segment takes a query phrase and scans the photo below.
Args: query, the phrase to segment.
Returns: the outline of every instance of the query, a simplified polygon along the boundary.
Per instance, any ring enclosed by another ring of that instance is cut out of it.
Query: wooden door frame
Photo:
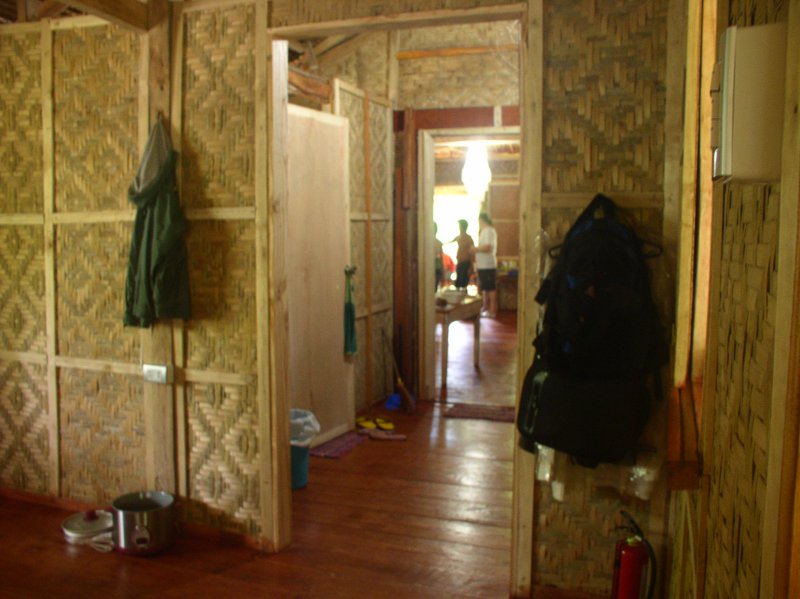
[[[541,223],[542,106],[543,90],[542,74],[543,56],[543,0],[529,0],[523,2],[477,8],[427,11],[270,28],[266,31],[271,39],[287,39],[301,36],[316,37],[338,34],[503,20],[519,20],[522,24],[520,51],[521,127],[520,218],[520,275],[521,287],[518,299],[518,353],[517,386],[518,390],[524,373],[523,366],[531,361],[529,347],[534,335],[538,313],[531,298],[525,292],[526,288],[534,289],[535,261],[527,249],[535,247],[534,240]],[[512,520],[511,575],[510,594],[517,597],[530,596],[532,588],[534,518],[534,485],[535,457],[521,451],[515,442]],[[279,253],[285,234],[285,223],[270,217],[269,226],[272,259]],[[288,403],[273,390],[270,396],[270,413],[276,421],[288,420]],[[278,502],[271,505],[271,519],[273,523],[283,523],[285,528],[291,520],[291,506]],[[273,474],[288,472],[288,458],[273,452],[270,469]],[[272,364],[282,355],[285,364],[286,340],[272,339]],[[271,447],[279,449],[283,441],[288,446],[287,434],[275,434],[283,429],[272,426]],[[272,101],[267,111],[272,148],[276,142],[273,128]],[[273,479],[277,486],[289,488],[288,477],[280,476]],[[275,277],[270,273],[270,299],[277,292],[273,284]],[[280,370],[260,370],[274,374]]]
[[[434,332],[435,326],[434,293],[430,292],[430,281],[434,280],[433,245],[433,238],[430,234],[430,223],[432,219],[433,204],[427,206],[425,196],[422,192],[425,187],[424,174],[434,164],[422,164],[426,158],[435,164],[435,156],[425,156],[421,141],[423,135],[432,136],[434,144],[437,137],[476,137],[507,134],[521,137],[521,128],[517,125],[505,126],[501,124],[496,126],[430,129],[417,129],[418,167],[417,233],[418,293],[418,306],[426,306],[427,310],[417,321],[417,337],[420,341],[419,345],[417,371],[418,375],[420,397],[427,399],[439,399],[435,387],[435,359]],[[433,183],[435,189],[435,175]]]

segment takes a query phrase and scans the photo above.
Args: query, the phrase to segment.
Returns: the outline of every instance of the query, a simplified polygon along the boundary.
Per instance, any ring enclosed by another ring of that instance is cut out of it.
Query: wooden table
[[[482,306],[481,298],[468,296],[459,304],[448,304],[444,306],[436,305],[436,322],[442,324],[441,349],[441,387],[446,389],[447,381],[448,343],[448,332],[450,323],[461,320],[473,319],[474,323],[474,366],[479,367],[480,339],[480,314]]]

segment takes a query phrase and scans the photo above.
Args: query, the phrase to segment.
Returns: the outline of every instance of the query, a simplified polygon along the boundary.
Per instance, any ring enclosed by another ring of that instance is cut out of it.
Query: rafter
[[[64,4],[129,29],[142,33],[148,31],[148,6],[135,0],[62,0]]]
[[[39,19],[43,19],[57,17],[64,13],[68,8],[65,4],[57,0],[46,0],[38,7],[37,16]]]

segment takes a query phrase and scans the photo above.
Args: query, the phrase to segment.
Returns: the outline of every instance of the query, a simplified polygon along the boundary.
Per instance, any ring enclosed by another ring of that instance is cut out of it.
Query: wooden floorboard
[[[187,597],[440,598],[444,597],[489,598],[509,596],[513,423],[443,417],[448,401],[513,405],[516,370],[515,314],[503,313],[496,319],[485,319],[482,324],[480,368],[472,364],[472,323],[452,323],[450,330],[450,354],[446,401],[421,401],[414,416],[378,408],[374,412],[391,418],[406,441],[367,440],[341,459],[311,458],[307,487],[293,492],[293,543],[287,550],[275,555],[183,533],[166,553],[148,558],[99,553],[90,548],[66,545],[59,524],[72,511],[0,496],[0,597],[162,598]]]

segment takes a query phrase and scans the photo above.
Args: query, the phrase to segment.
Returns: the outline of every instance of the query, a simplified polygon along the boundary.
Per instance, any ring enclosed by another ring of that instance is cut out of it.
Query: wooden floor
[[[513,423],[443,418],[444,402],[421,401],[414,416],[388,412],[407,441],[366,441],[342,459],[311,458],[308,487],[293,492],[293,544],[277,556],[184,535],[164,554],[148,558],[99,553],[90,548],[66,545],[60,533],[60,521],[72,512],[0,497],[0,597],[138,597],[232,597],[395,598],[508,597],[509,582]],[[515,320],[511,312],[483,323],[480,371],[473,368],[471,323],[451,324],[448,401],[513,403]]]

